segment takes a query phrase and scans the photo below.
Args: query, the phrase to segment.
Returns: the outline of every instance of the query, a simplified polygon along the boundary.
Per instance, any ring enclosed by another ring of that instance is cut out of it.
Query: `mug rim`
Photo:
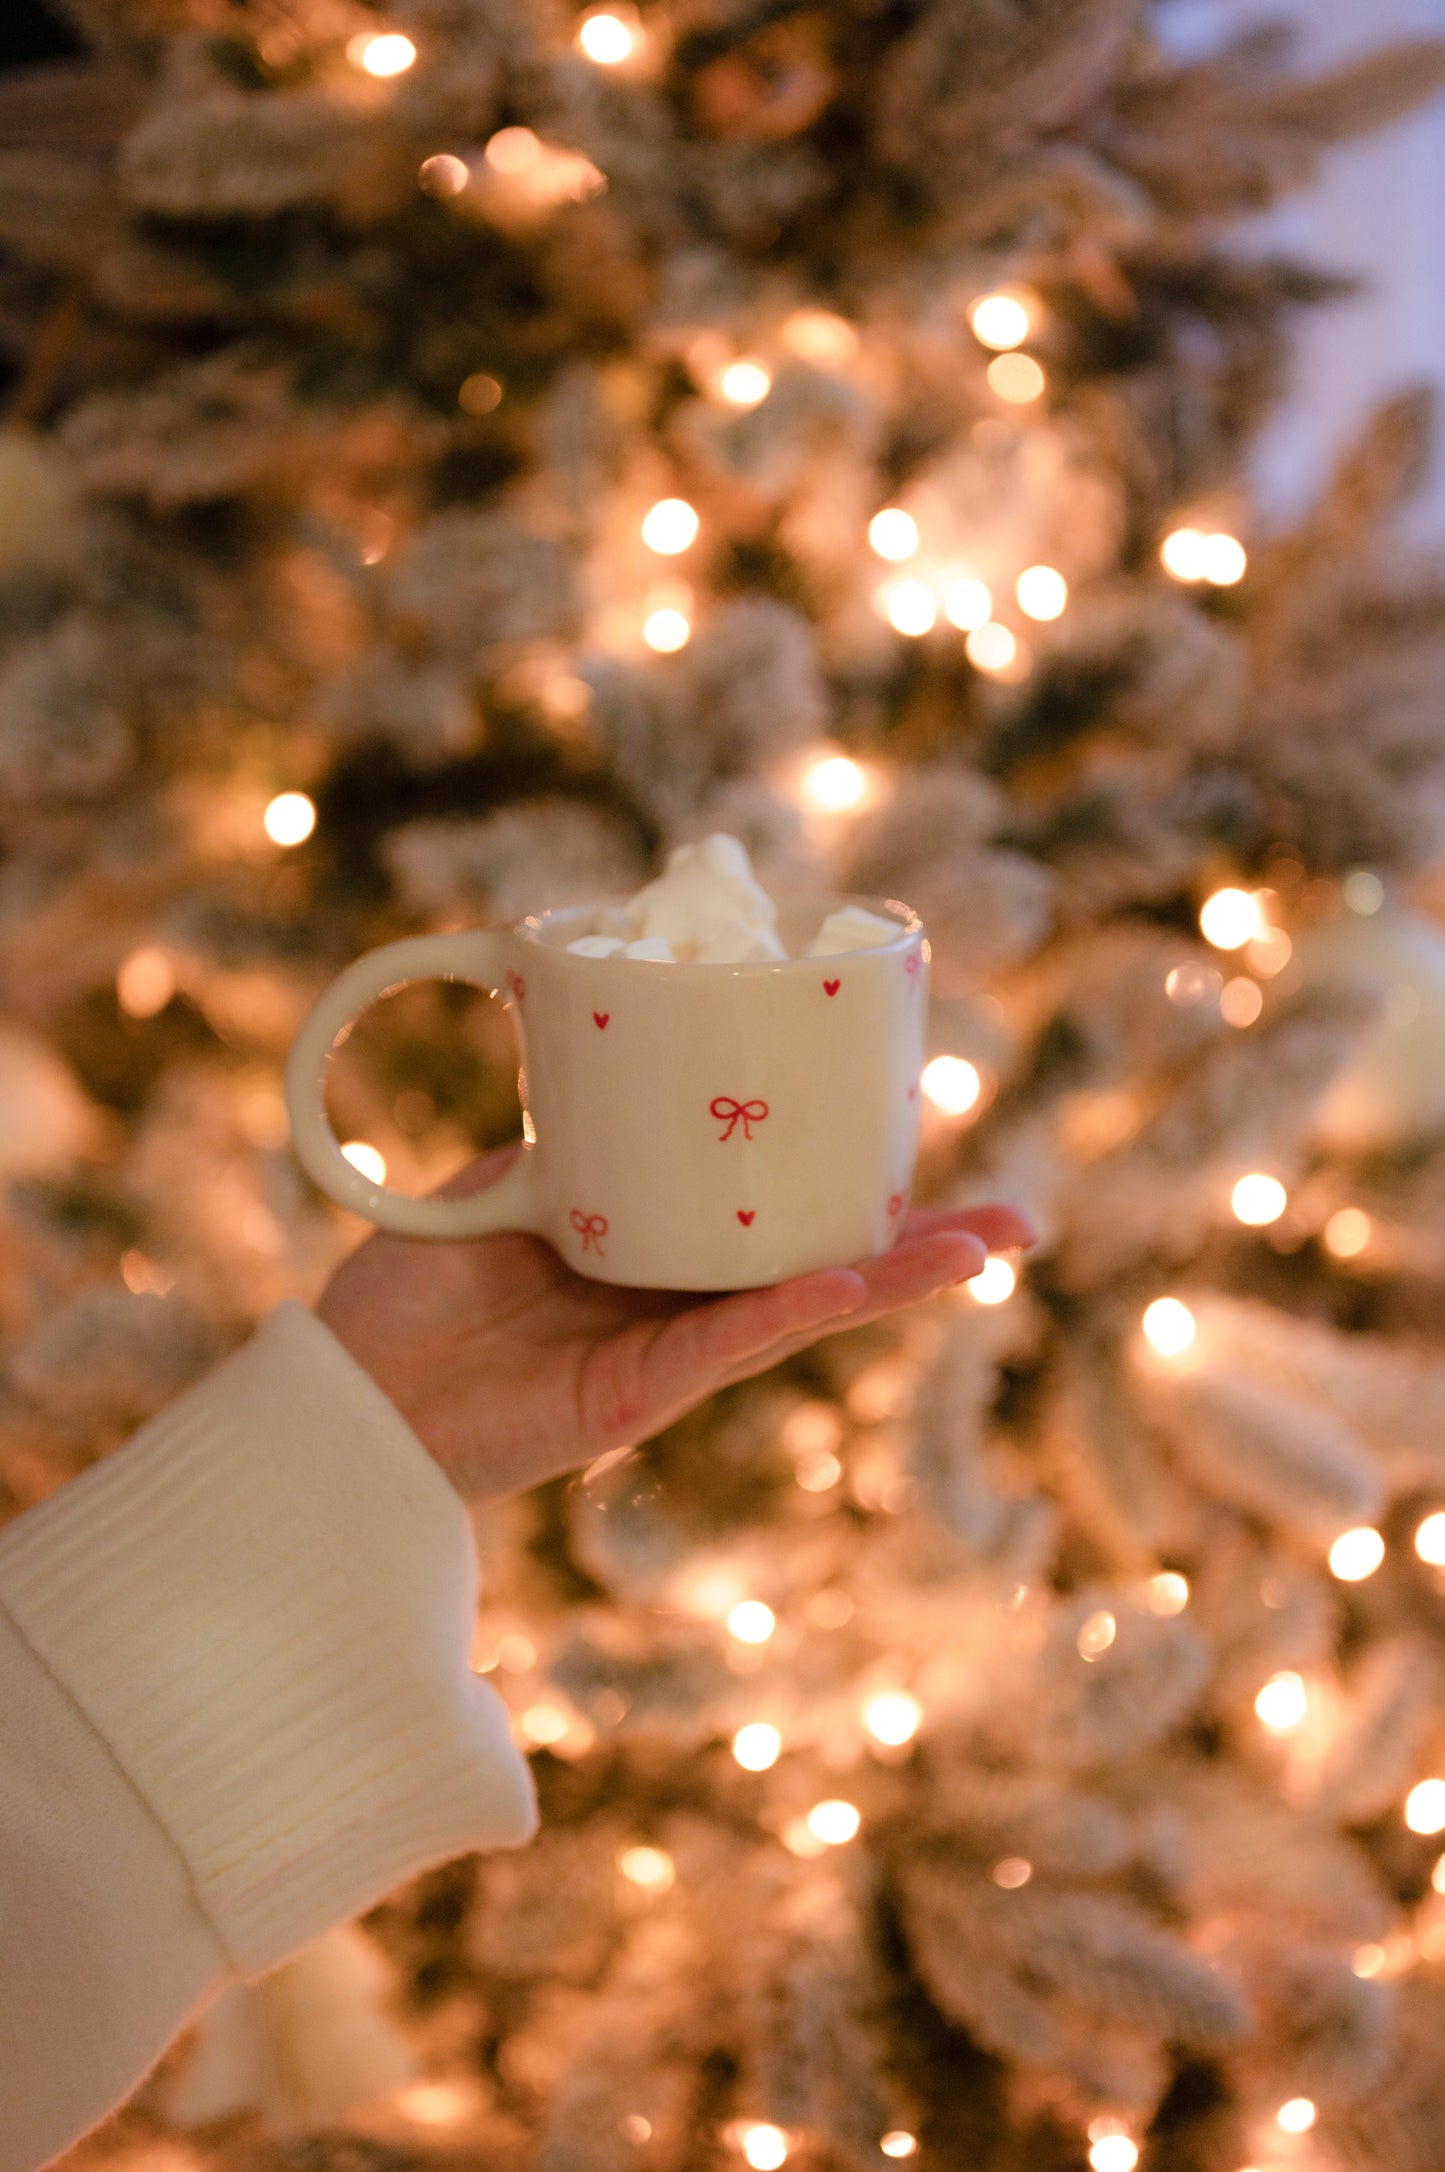
[[[676,960],[673,972],[717,974],[722,970],[734,974],[765,975],[806,968],[814,973],[821,962],[844,957],[890,957],[922,937],[925,963],[929,952],[924,924],[915,909],[898,899],[873,897],[858,893],[782,892],[773,899],[778,906],[821,905],[825,919],[830,911],[852,906],[902,917],[896,937],[850,952],[827,953],[827,958],[801,956],[740,961]],[[579,967],[609,967],[621,962],[630,964],[648,961],[620,960],[616,957],[590,957],[569,951],[565,944],[543,943],[537,930],[628,903],[626,896],[609,896],[520,916],[501,925],[555,956],[571,959]]]

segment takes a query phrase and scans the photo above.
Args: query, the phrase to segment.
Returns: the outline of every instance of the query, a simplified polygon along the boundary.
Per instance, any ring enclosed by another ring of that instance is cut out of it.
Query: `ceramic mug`
[[[542,913],[508,927],[412,938],[371,951],[344,971],[307,1017],[289,1058],[286,1087],[295,1149],[307,1173],[335,1200],[391,1232],[450,1240],[507,1230],[542,1235],[580,1275],[618,1285],[708,1292],[768,1284],[820,1267],[848,1264],[889,1247],[908,1201],[917,1145],[929,947],[917,915],[897,902],[831,897],[779,906],[779,934],[792,952],[803,949],[827,913],[851,902],[897,922],[897,936],[868,951],[738,964],[672,964],[574,954],[565,946],[596,924],[597,905]],[[329,1055],[371,1001],[410,982],[431,978],[465,981],[505,998],[521,1043],[524,1149],[494,1186],[464,1198],[412,1198],[381,1188],[344,1159],[325,1113],[324,1082]]]

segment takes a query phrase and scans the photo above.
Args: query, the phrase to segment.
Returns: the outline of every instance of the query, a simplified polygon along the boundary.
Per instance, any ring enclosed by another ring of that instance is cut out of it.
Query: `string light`
[[[731,363],[723,370],[718,381],[718,391],[729,404],[742,408],[750,408],[760,403],[772,389],[772,377],[766,366],[756,359],[744,358]]]
[[[1445,1830],[1445,1779],[1429,1778],[1417,1784],[1410,1792],[1406,1800],[1404,1815],[1406,1825],[1412,1832],[1422,1835],[1435,1835]]]
[[[1177,1572],[1163,1571],[1150,1578],[1146,1590],[1146,1602],[1149,1611],[1157,1616],[1168,1617],[1181,1613],[1189,1603],[1190,1589],[1187,1579]]]
[[[1332,1574],[1339,1580],[1349,1582],[1363,1581],[1375,1573],[1385,1558],[1385,1542],[1379,1531],[1371,1527],[1356,1527],[1338,1536],[1329,1550],[1328,1560]]]
[[[1267,1174],[1253,1173],[1240,1178],[1231,1192],[1231,1210],[1239,1222],[1249,1227],[1263,1227],[1277,1221],[1283,1213],[1287,1204],[1287,1190],[1279,1180]]]
[[[892,562],[902,561],[917,552],[920,540],[918,528],[912,516],[901,508],[889,507],[874,515],[869,524],[868,534],[871,547],[879,557]]]
[[[488,139],[484,149],[485,161],[498,173],[511,177],[526,173],[539,162],[544,148],[534,131],[522,125],[512,125],[497,131]]]
[[[1028,404],[1040,398],[1046,389],[1045,373],[1037,361],[1026,355],[1010,353],[998,356],[989,364],[986,373],[987,381],[995,396],[1010,404]]]
[[[1387,1964],[1389,1956],[1384,1946],[1374,1942],[1368,1942],[1355,1949],[1351,1957],[1351,1971],[1358,1979],[1369,1980],[1381,1974]]]
[[[1236,887],[1225,887],[1212,894],[1200,908],[1199,923],[1206,940],[1215,948],[1228,951],[1240,949],[1260,932],[1264,921],[1257,896]]]
[[[945,1115],[961,1116],[976,1105],[981,1093],[982,1085],[980,1073],[972,1063],[958,1056],[945,1054],[934,1057],[924,1066],[920,1083],[925,1097]]]
[[[524,1710],[519,1721],[520,1730],[527,1741],[537,1747],[549,1747],[561,1741],[568,1731],[567,1715],[554,1705],[540,1701]]]
[[[996,622],[988,622],[968,632],[965,648],[969,661],[979,670],[991,673],[1005,672],[1016,660],[1018,653],[1018,641],[1008,628]]]
[[[417,49],[410,39],[399,33],[377,33],[363,32],[353,37],[346,46],[347,58],[353,66],[375,78],[390,78],[402,74],[413,65],[417,57]]]
[[[910,637],[919,637],[929,632],[936,623],[937,607],[933,593],[926,583],[918,580],[904,580],[885,585],[880,597],[885,615],[896,631]]]
[[[1276,2122],[1282,2132],[1294,2135],[1305,2133],[1314,2126],[1317,2115],[1316,2107],[1313,2101],[1306,2097],[1299,2097],[1287,2101],[1276,2113]]]
[[[375,1147],[365,1141],[353,1140],[342,1145],[340,1151],[349,1164],[372,1183],[379,1186],[385,1183],[387,1167],[384,1157]]]
[[[422,162],[418,172],[418,184],[428,193],[440,198],[451,198],[463,192],[471,179],[470,169],[463,160],[450,153],[440,153],[429,157]]]
[[[647,616],[643,625],[643,639],[649,647],[659,654],[672,654],[683,648],[691,637],[691,622],[682,610],[667,605],[653,610]]]
[[[653,505],[640,524],[642,538],[647,547],[660,555],[676,555],[688,549],[697,537],[700,526],[699,515],[687,501],[677,498],[666,498]]]
[[[1094,1662],[1114,1644],[1117,1633],[1117,1622],[1113,1613],[1106,1609],[1100,1609],[1089,1616],[1079,1629],[1076,1640],[1076,1647],[1081,1657],[1088,1663]]]
[[[843,1846],[857,1836],[861,1824],[860,1813],[854,1804],[841,1799],[828,1799],[815,1804],[806,1815],[806,1825],[813,1837],[827,1846]]]
[[[1055,621],[1065,610],[1068,599],[1068,585],[1063,575],[1050,566],[1040,564],[1027,568],[1017,579],[1016,594],[1020,609],[1030,618],[1042,622]]]
[[[1143,1332],[1150,1345],[1159,1355],[1169,1357],[1180,1355],[1193,1344],[1197,1333],[1197,1324],[1193,1315],[1183,1303],[1176,1299],[1167,1297],[1155,1300],[1145,1310],[1142,1320]]]
[[[916,2137],[906,2130],[896,2129],[890,2131],[881,2137],[879,2146],[882,2154],[892,2159],[903,2159],[915,2155],[919,2147]]]
[[[1415,1550],[1420,1559],[1431,1566],[1445,1567],[1445,1511],[1436,1511],[1426,1517],[1416,1531],[1414,1542]]]
[[[263,823],[267,836],[278,846],[293,847],[305,841],[316,827],[317,810],[309,796],[299,791],[288,791],[275,796],[265,808]]]
[[[1246,550],[1236,537],[1219,531],[1202,537],[1199,555],[1202,579],[1214,586],[1233,586],[1243,579],[1248,563]]]
[[[990,590],[982,581],[970,576],[959,576],[949,581],[944,590],[943,605],[945,616],[959,631],[972,632],[988,623],[992,615],[993,604]]]
[[[1204,540],[1202,532],[1196,528],[1184,527],[1170,533],[1164,540],[1160,548],[1160,557],[1166,571],[1174,578],[1182,582],[1192,582],[1202,579],[1202,547]]]
[[[989,1307],[1004,1303],[1013,1293],[1017,1283],[1016,1269],[1005,1258],[996,1256],[988,1258],[980,1272],[968,1279],[964,1286],[970,1299],[974,1302]]]
[[[818,366],[838,366],[847,362],[857,353],[860,341],[856,328],[846,320],[832,312],[810,309],[799,309],[784,322],[781,334],[784,344],[801,359]]]
[[[833,814],[846,813],[861,805],[868,795],[867,774],[855,760],[843,755],[818,756],[808,764],[802,775],[800,793],[804,803],[818,813]]]
[[[761,1645],[771,1638],[776,1628],[776,1617],[771,1608],[761,1601],[745,1600],[733,1606],[727,1616],[727,1627],[730,1634],[740,1642],[752,1645]]]
[[[576,32],[576,43],[581,52],[597,65],[614,66],[626,60],[633,52],[639,41],[638,35],[628,23],[615,14],[600,12],[586,16]]]
[[[745,1770],[759,1772],[769,1769],[776,1762],[781,1750],[781,1735],[777,1728],[766,1722],[753,1722],[739,1729],[732,1741],[732,1754],[739,1765]]]
[[[1283,929],[1267,927],[1247,945],[1247,957],[1252,967],[1266,977],[1274,977],[1288,964],[1293,954],[1293,942]]]
[[[1370,870],[1358,869],[1347,875],[1342,886],[1342,894],[1347,907],[1359,916],[1370,917],[1382,908],[1385,898],[1384,883]]]
[[[474,416],[480,416],[494,411],[503,398],[503,386],[495,376],[487,372],[474,372],[464,380],[458,391],[458,403],[465,412]]]
[[[1094,2172],[1134,2172],[1140,2153],[1137,2145],[1125,2132],[1102,2133],[1093,2141],[1089,2151],[1089,2163]]]
[[[774,2172],[785,2163],[789,2153],[787,2138],[781,2129],[767,2122],[745,2126],[738,2135],[743,2156],[754,2172]]]
[[[795,1471],[795,1482],[804,1492],[815,1493],[825,1492],[837,1484],[842,1474],[842,1463],[831,1450],[821,1449],[799,1459]]]
[[[1018,296],[1002,293],[993,293],[977,299],[968,310],[969,321],[976,338],[985,346],[997,350],[1017,349],[1028,336],[1031,328],[1030,311]]]
[[[618,1866],[623,1876],[631,1883],[648,1892],[659,1893],[667,1890],[675,1883],[676,1874],[675,1863],[667,1852],[651,1845],[640,1844],[623,1849],[618,1857]]]
[[[1308,1703],[1307,1692],[1302,1677],[1296,1672],[1285,1670],[1277,1673],[1264,1684],[1255,1698],[1255,1712],[1261,1723],[1271,1734],[1282,1734],[1291,1732],[1302,1723],[1306,1715]]]
[[[865,1701],[862,1710],[862,1725],[875,1742],[888,1747],[900,1747],[913,1739],[921,1722],[922,1708],[917,1698],[906,1690],[877,1691]]]
[[[1225,1023],[1236,1029],[1246,1029],[1257,1021],[1263,1011],[1263,995],[1257,983],[1246,977],[1236,977],[1226,982],[1220,992],[1219,1003],[1220,1014]]]
[[[177,989],[175,969],[166,951],[157,946],[144,946],[130,952],[121,962],[116,974],[116,992],[119,1006],[127,1015],[137,1019],[147,1019],[156,1015],[168,1005]]]
[[[992,1882],[1001,1889],[1007,1891],[1019,1890],[1031,1881],[1034,1866],[1026,1859],[1016,1856],[1008,1856],[994,1863],[989,1873]]]

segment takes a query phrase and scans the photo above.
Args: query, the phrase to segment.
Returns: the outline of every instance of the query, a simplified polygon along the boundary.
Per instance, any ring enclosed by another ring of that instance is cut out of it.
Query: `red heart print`
[[[517,1002],[523,1001],[525,997],[525,982],[522,976],[509,970],[507,974],[507,983],[510,993]]]
[[[736,1210],[737,1220],[745,1227],[750,1227],[755,1219],[756,1210]]]
[[[903,1208],[904,1202],[904,1195],[900,1193],[894,1193],[889,1198],[887,1204],[887,1212],[890,1218],[896,1218]]]
[[[602,1013],[594,1011],[592,1015],[595,1023],[599,1030],[605,1029],[609,1023],[610,1013]]]
[[[835,996],[839,990],[841,983],[840,979],[824,980],[823,984],[826,995],[831,998]]]

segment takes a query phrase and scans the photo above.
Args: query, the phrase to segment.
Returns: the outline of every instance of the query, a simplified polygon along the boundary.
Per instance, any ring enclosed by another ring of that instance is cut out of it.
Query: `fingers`
[[[656,1333],[650,1358],[671,1391],[692,1397],[706,1392],[721,1379],[769,1362],[768,1354],[784,1341],[797,1338],[805,1342],[829,1326],[847,1321],[867,1303],[868,1291],[865,1274],[855,1269],[827,1269],[767,1288],[744,1291],[680,1312]]]
[[[521,1140],[516,1140],[477,1156],[446,1180],[431,1196],[447,1199],[465,1197],[487,1189],[499,1180],[521,1149]]]
[[[1005,1205],[985,1205],[966,1209],[922,1207],[911,1210],[903,1225],[903,1241],[944,1230],[963,1230],[979,1237],[990,1252],[1027,1249],[1038,1241],[1036,1230],[1026,1216],[1016,1209]]]

